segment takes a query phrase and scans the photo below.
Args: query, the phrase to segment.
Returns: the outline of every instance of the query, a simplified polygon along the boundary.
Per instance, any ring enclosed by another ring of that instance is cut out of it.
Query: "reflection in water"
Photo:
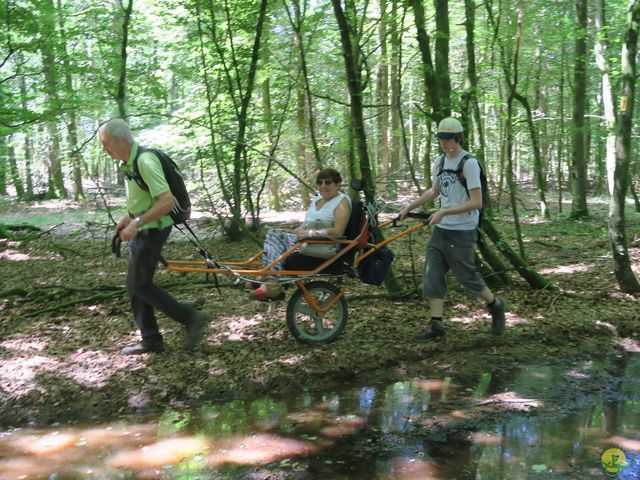
[[[192,411],[170,411],[143,423],[118,423],[92,428],[16,429],[0,433],[0,479],[153,478],[206,478],[215,471],[216,478],[246,478],[258,468],[275,478],[298,478],[393,479],[401,480],[436,479],[607,478],[600,460],[608,448],[621,449],[627,462],[616,478],[623,480],[640,478],[640,364],[637,357],[613,357],[605,367],[589,362],[574,368],[527,368],[499,375],[494,372],[398,382],[381,386],[367,386],[324,395],[306,393],[290,400],[262,399],[250,402],[236,401],[220,405],[204,405]],[[600,381],[607,378],[610,395],[584,404],[577,398],[554,398],[556,385]],[[546,409],[560,409],[554,419],[533,417],[526,413],[542,405],[542,391],[548,402]],[[560,407],[573,406],[572,414],[563,415]]]

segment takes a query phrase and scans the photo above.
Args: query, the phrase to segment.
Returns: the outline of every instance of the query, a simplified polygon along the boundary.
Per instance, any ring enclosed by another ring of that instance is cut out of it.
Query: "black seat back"
[[[345,236],[348,240],[352,240],[356,238],[360,233],[362,229],[363,225],[364,213],[363,203],[359,200],[352,201],[352,207],[349,220],[345,230]]]

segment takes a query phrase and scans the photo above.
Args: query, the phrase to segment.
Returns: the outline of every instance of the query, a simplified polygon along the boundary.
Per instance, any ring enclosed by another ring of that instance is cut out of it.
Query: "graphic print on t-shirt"
[[[456,173],[451,171],[443,170],[440,180],[439,190],[441,195],[445,197],[449,197],[449,194],[454,185],[458,182],[458,177]]]

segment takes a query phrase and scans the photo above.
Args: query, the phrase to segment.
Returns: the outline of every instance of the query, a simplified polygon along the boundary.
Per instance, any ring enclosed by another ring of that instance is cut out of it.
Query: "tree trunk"
[[[511,282],[507,274],[506,275],[507,269],[506,267],[500,258],[490,247],[486,241],[485,236],[482,231],[480,231],[477,246],[481,257],[487,264],[491,270],[490,274],[496,277],[499,283],[503,285],[509,285]],[[483,223],[491,220],[483,219]]]
[[[261,0],[259,10],[258,19],[251,56],[251,60],[240,108],[237,118],[238,126],[237,140],[235,144],[234,153],[233,178],[234,178],[233,198],[233,202],[231,210],[232,216],[230,228],[230,232],[231,239],[239,239],[241,235],[243,220],[242,220],[240,187],[243,169],[246,173],[246,168],[242,169],[246,153],[245,139],[246,135],[246,131],[249,119],[249,108],[252,95],[255,84],[255,79],[260,50],[260,45],[264,22],[265,22],[268,0]]]
[[[587,178],[586,139],[586,124],[585,117],[587,97],[586,89],[587,85],[587,41],[586,37],[587,21],[587,0],[575,0],[577,19],[575,46],[574,89],[573,121],[574,129],[571,172],[572,206],[570,218],[579,219],[588,216],[587,198]]]
[[[357,39],[349,25],[350,24],[339,0],[332,0],[333,8],[339,29],[350,97],[350,111],[356,145],[357,156],[360,164],[360,169],[364,186],[364,192],[366,203],[375,204],[375,185],[372,177],[368,152],[363,112],[363,94],[364,90],[361,75],[361,67],[356,58],[355,49]],[[384,282],[390,293],[399,293],[402,289],[392,270]],[[373,218],[374,223],[371,230],[377,242],[385,238],[377,224],[377,219]],[[352,15],[355,9],[349,10]]]
[[[613,194],[610,201],[608,222],[610,239],[614,263],[614,273],[622,292],[636,294],[640,293],[640,285],[632,270],[628,253],[625,228],[625,198],[629,180],[628,174],[630,162],[631,142],[635,96],[637,41],[638,41],[638,26],[640,22],[640,5],[639,0],[631,0],[628,6],[627,17],[627,26],[622,47],[621,59],[622,81],[622,88],[616,140],[616,157],[614,175]]]
[[[274,134],[271,101],[270,81],[267,77],[262,83],[262,101],[264,116],[264,122],[267,135],[267,142],[272,148],[274,140]],[[270,175],[268,182],[269,182],[270,204],[271,209],[278,212],[282,211],[282,206],[279,193],[280,187],[278,178]]]
[[[304,86],[299,84],[297,92],[296,126],[297,136],[296,148],[297,152],[296,162],[298,171],[301,172],[302,177],[306,179],[309,174],[306,149],[306,119],[305,96]],[[301,205],[305,210],[310,206],[310,201],[307,188],[301,182],[299,185],[299,192],[301,200]]]
[[[9,137],[2,137],[0,140],[0,195],[8,195],[7,186],[7,174],[9,170],[9,165],[8,158],[9,154],[8,149],[8,143]]]
[[[309,79],[305,50],[302,34],[302,27],[304,19],[301,12],[299,0],[293,0],[294,18],[292,18],[287,4],[285,3],[290,22],[295,34],[296,42],[300,56],[300,64],[305,90],[305,94],[309,127],[310,138],[316,162],[316,167],[319,169],[323,168],[324,163],[319,150],[316,137],[315,120],[312,95]]]
[[[506,175],[510,198],[510,203],[514,220],[514,224],[516,232],[516,238],[521,256],[524,262],[525,256],[524,243],[523,243],[516,199],[516,182],[514,175],[516,171],[514,167],[513,113],[514,108],[513,102],[518,96],[517,90],[519,79],[519,57],[522,38],[523,9],[522,0],[518,1],[518,12],[517,25],[514,50],[510,69],[507,59],[506,47],[500,43],[500,57],[505,79],[509,89],[507,100],[507,106],[505,132],[505,145]],[[493,28],[497,39],[499,36],[499,26],[496,22],[492,11],[488,3],[486,6],[490,22]]]
[[[129,36],[129,26],[132,12],[133,0],[128,0],[127,6],[123,10],[124,15],[123,20],[120,69],[118,81],[118,86],[116,96],[117,105],[120,118],[126,118],[126,86],[127,64],[127,48]],[[122,3],[120,5],[122,9]]]
[[[70,153],[70,157],[74,182],[74,199],[77,201],[85,198],[82,182],[82,159],[78,143],[77,115],[75,107],[72,107],[68,113],[68,149]],[[71,72],[71,67],[67,51],[66,40],[66,35],[63,11],[61,0],[57,0],[57,9],[59,24],[65,79],[65,88],[69,96],[75,98]]]
[[[441,95],[439,88],[438,78],[435,73],[430,50],[430,41],[427,33],[425,15],[422,0],[410,0],[414,15],[417,38],[421,56],[425,88],[429,95],[432,116],[431,120],[437,122],[445,116],[441,113],[443,109],[442,104]]]
[[[15,148],[11,145],[9,145],[7,154],[8,169],[11,180],[11,182],[15,188],[17,199],[24,199],[25,195],[22,179],[20,177],[20,173],[18,169],[15,153]]]
[[[615,105],[616,101],[611,84],[610,75],[611,68],[608,59],[608,40],[604,0],[595,0],[595,18],[596,33],[594,45],[595,57],[601,76],[602,103],[604,114],[604,124],[606,131],[606,171],[608,191],[610,195],[613,194],[614,172],[616,161],[616,135],[615,128],[616,120]]]
[[[25,181],[26,191],[23,199],[32,199],[34,195],[33,185],[32,162],[32,141],[30,133],[31,129],[27,129],[24,135],[24,153],[25,175]],[[28,111],[28,99],[25,75],[18,75],[18,84],[20,95],[20,105],[24,111]],[[16,52],[16,62],[18,65],[22,65],[24,61],[23,57],[20,52]],[[16,71],[20,72],[19,66]]]
[[[386,10],[387,6],[386,0],[380,0],[380,19],[378,29],[378,34],[380,46],[380,56],[377,71],[376,91],[377,101],[380,106],[377,122],[378,138],[378,154],[379,176],[384,182],[387,194],[394,191],[395,182],[393,182],[389,176],[389,120],[389,71],[387,45],[387,14]]]
[[[558,108],[559,112],[559,117],[557,149],[557,157],[556,178],[558,193],[558,212],[563,213],[563,183],[564,177],[563,172],[564,142],[565,135],[564,118],[564,101],[565,79],[565,72],[564,63],[566,56],[566,49],[564,37],[562,37],[561,56],[561,63],[559,89],[559,104]]]
[[[550,281],[532,269],[524,259],[511,249],[511,247],[503,240],[491,221],[485,218],[482,227],[484,232],[489,237],[496,247],[508,260],[525,281],[534,289],[557,288],[552,285]]]
[[[391,142],[390,167],[396,176],[396,178],[400,178],[402,169],[402,140],[400,130],[400,107],[401,97],[400,72],[402,67],[400,63],[401,37],[397,23],[398,11],[398,0],[392,0],[392,7],[390,19],[390,37],[391,49],[390,72],[391,104]],[[394,182],[390,182],[387,189],[390,199],[396,199],[398,194],[396,186]]]
[[[473,148],[474,155],[484,167],[486,175],[489,176],[488,164],[485,158],[486,147],[485,143],[483,123],[477,97],[478,83],[475,53],[475,4],[473,0],[465,0],[465,22],[466,40],[467,64],[466,75],[464,83],[464,88],[461,99],[461,104],[462,116],[465,127],[467,145]],[[492,206],[491,197],[488,193],[484,210],[484,215],[492,218]],[[474,133],[477,140],[477,145],[473,144]]]
[[[546,200],[546,185],[545,174],[540,149],[539,135],[533,120],[532,110],[528,101],[527,98],[520,94],[515,93],[515,97],[522,105],[526,111],[527,119],[527,123],[529,128],[530,136],[533,148],[534,166],[534,172],[538,196],[540,204],[540,213],[543,218],[549,218],[549,212]]]
[[[46,122],[49,139],[48,144],[48,182],[47,197],[52,198],[60,197],[67,198],[67,193],[64,183],[60,153],[60,146],[57,120],[60,107],[60,101],[58,95],[58,81],[56,69],[57,63],[54,49],[59,41],[55,24],[55,9],[52,0],[47,0],[42,4],[41,33],[41,43],[40,48],[42,56],[43,68],[45,79],[44,85],[46,96],[46,110],[50,119]]]
[[[450,31],[449,26],[448,0],[434,0],[435,12],[435,23],[436,27],[435,36],[435,75],[438,86],[439,102],[439,110],[433,114],[436,119],[451,116],[451,83],[449,73],[450,69],[449,64],[450,57],[449,50]]]

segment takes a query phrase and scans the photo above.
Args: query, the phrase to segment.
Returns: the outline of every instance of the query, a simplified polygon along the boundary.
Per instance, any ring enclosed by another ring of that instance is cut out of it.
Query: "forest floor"
[[[339,383],[364,381],[377,375],[419,376],[424,369],[469,370],[490,367],[497,370],[515,365],[561,363],[623,351],[640,352],[640,311],[637,298],[620,292],[615,278],[606,225],[606,206],[593,207],[590,220],[575,222],[560,214],[548,222],[526,214],[521,221],[528,263],[556,287],[533,291],[513,270],[508,273],[511,284],[495,290],[508,301],[507,334],[497,339],[490,335],[490,315],[453,281],[445,307],[447,342],[413,344],[409,338],[426,327],[426,304],[417,294],[391,299],[385,289],[364,285],[356,279],[345,279],[349,309],[349,324],[339,339],[330,345],[310,346],[297,342],[287,329],[284,316],[285,302],[281,302],[276,316],[266,317],[267,304],[248,300],[248,295],[228,277],[219,277],[221,294],[199,274],[181,275],[160,269],[155,280],[182,301],[198,303],[212,317],[200,349],[190,354],[180,350],[183,331],[178,324],[160,316],[159,321],[167,347],[165,354],[120,357],[119,349],[138,340],[125,290],[126,247],[120,259],[110,252],[111,230],[91,222],[90,206],[67,201],[27,204],[0,200],[0,222],[39,224],[41,232],[15,232],[15,239],[0,239],[0,424],[6,426],[53,423],[115,417],[137,411],[282,393],[297,389],[321,389]],[[395,253],[394,272],[409,289],[417,289],[424,256],[428,227],[390,245]],[[244,260],[259,250],[254,242],[232,242],[206,234],[211,226],[205,218],[194,220],[207,248],[219,259]],[[635,275],[640,277],[640,246],[633,240],[640,230],[640,215],[629,209],[627,227],[630,254]],[[175,231],[163,254],[170,259],[199,259],[193,247]],[[495,221],[498,228],[514,248],[512,218],[504,216]],[[607,385],[588,385],[591,394]],[[97,212],[95,218],[105,222],[105,212]]]

